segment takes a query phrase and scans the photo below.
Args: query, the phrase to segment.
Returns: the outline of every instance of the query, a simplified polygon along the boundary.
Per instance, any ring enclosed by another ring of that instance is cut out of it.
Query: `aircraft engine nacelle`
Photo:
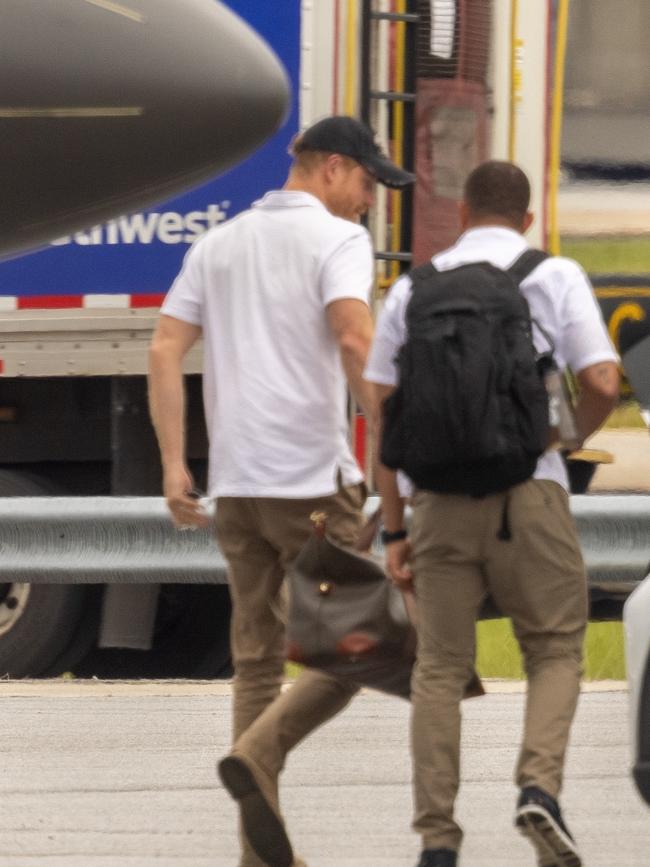
[[[13,254],[168,197],[221,172],[249,154],[280,126],[289,103],[289,85],[283,67],[263,40],[224,4],[209,0],[3,0],[0,33],[0,255]]]

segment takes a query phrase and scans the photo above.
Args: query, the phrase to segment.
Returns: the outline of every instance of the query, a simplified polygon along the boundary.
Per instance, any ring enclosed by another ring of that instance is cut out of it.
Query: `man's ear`
[[[534,222],[534,214],[531,212],[526,212],[522,222],[522,234],[525,234]]]
[[[464,232],[468,228],[469,224],[469,211],[466,201],[460,201],[458,205],[458,210],[461,229]]]
[[[342,162],[342,157],[338,154],[329,154],[324,162],[323,167],[325,179],[329,182],[333,180],[341,166]]]

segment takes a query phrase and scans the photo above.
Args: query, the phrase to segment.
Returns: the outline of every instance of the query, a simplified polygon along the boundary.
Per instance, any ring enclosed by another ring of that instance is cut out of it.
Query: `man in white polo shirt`
[[[454,818],[454,805],[459,783],[460,699],[474,664],[476,615],[488,590],[503,613],[510,617],[525,660],[528,688],[525,730],[516,773],[520,793],[515,822],[536,848],[540,866],[577,867],[582,863],[558,807],[565,751],[579,693],[583,639],[587,615],[586,577],[574,525],[569,509],[567,472],[557,449],[540,456],[533,477],[504,491],[479,497],[420,489],[414,495],[410,543],[403,525],[403,505],[392,469],[379,467],[378,484],[383,501],[388,568],[395,582],[406,587],[414,583],[418,604],[418,657],[412,684],[412,736],[415,806],[414,829],[422,836],[423,850],[418,867],[456,867],[463,832]],[[617,360],[586,275],[574,261],[551,256],[533,269],[520,285],[534,319],[551,339],[558,368],[571,367],[581,388],[575,417],[581,439],[587,438],[603,423],[618,397]],[[506,270],[529,248],[523,236],[531,223],[529,182],[523,172],[511,163],[493,161],[477,167],[467,179],[460,217],[464,231],[456,244],[431,259],[438,273],[474,262],[486,262]],[[380,316],[365,375],[376,387],[378,400],[383,403],[398,383],[396,356],[407,339],[406,310],[412,296],[411,279],[406,275],[393,286]],[[533,327],[538,351],[548,350],[547,337]],[[509,522],[508,532],[503,532],[504,514]],[[505,842],[503,863],[508,861]]]
[[[221,549],[228,561],[233,609],[231,636],[235,673],[233,734],[236,751],[219,765],[223,782],[240,804],[245,834],[242,867],[269,863],[282,867],[296,863],[279,814],[276,779],[288,750],[300,739],[347,704],[353,693],[350,688],[323,674],[307,670],[285,698],[262,717],[246,741],[243,736],[280,692],[285,658],[283,580],[285,569],[311,533],[310,514],[317,510],[328,514],[328,532],[341,544],[353,544],[361,526],[366,487],[348,442],[346,382],[360,406],[370,415],[370,386],[361,378],[373,331],[369,303],[373,279],[373,258],[369,234],[358,222],[373,202],[376,181],[397,188],[412,182],[413,176],[392,164],[380,151],[369,128],[350,117],[330,117],[311,126],[293,143],[294,162],[284,189],[268,193],[248,211],[206,233],[191,249],[167,297],[151,347],[150,403],[163,461],[165,497],[177,526],[201,525],[205,520],[190,494],[193,484],[185,462],[181,360],[202,332],[204,345],[204,400],[209,438],[209,496],[217,498],[216,532]]]

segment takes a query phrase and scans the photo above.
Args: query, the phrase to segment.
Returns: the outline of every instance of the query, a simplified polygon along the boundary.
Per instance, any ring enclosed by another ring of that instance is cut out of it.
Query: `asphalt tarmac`
[[[236,810],[214,775],[215,759],[226,752],[229,741],[231,696],[228,684],[60,682],[0,683],[0,867],[236,867]],[[282,783],[283,806],[296,849],[312,867],[414,867],[419,843],[409,828],[411,803],[408,733],[409,705],[368,691],[357,698],[347,710],[301,745],[292,755]],[[573,733],[563,803],[567,820],[581,846],[586,867],[646,867],[650,862],[650,812],[635,792],[628,771],[630,760],[625,684],[600,684],[583,693]],[[532,867],[536,863],[529,845],[511,826],[516,791],[511,780],[522,717],[523,696],[520,684],[493,682],[486,697],[464,703],[463,783],[457,811],[466,832],[461,867]]]

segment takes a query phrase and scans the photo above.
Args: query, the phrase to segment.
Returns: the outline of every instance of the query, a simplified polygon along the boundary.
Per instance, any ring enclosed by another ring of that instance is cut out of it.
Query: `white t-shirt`
[[[203,327],[204,351],[203,392],[209,439],[209,495],[300,498],[329,495],[336,491],[338,471],[345,485],[360,483],[363,476],[351,452],[347,438],[346,384],[337,344],[328,324],[325,307],[337,299],[358,299],[368,304],[373,278],[373,254],[367,229],[332,215],[319,200],[307,192],[273,191],[236,218],[207,232],[192,247],[162,307],[163,314]]]
[[[560,257],[550,257],[541,263],[522,283],[520,289],[528,301],[531,315],[549,335],[555,347],[554,356],[559,368],[569,367],[576,374],[588,366],[607,361],[618,362],[618,357],[611,343],[590,283],[584,272],[575,261]],[[406,339],[405,311],[411,296],[411,280],[406,274],[396,282],[387,297],[378,321],[375,337],[364,376],[369,381],[384,385],[396,385],[399,377],[395,361],[398,350]],[[526,241],[518,232],[503,227],[491,226],[471,229],[465,232],[453,246],[433,257],[432,262],[438,270],[446,270],[469,262],[486,261],[505,270],[529,247]],[[558,451],[550,450],[540,457],[534,477],[553,480],[568,489],[568,480],[565,466]],[[534,342],[540,351],[548,349],[548,342],[533,328]]]

